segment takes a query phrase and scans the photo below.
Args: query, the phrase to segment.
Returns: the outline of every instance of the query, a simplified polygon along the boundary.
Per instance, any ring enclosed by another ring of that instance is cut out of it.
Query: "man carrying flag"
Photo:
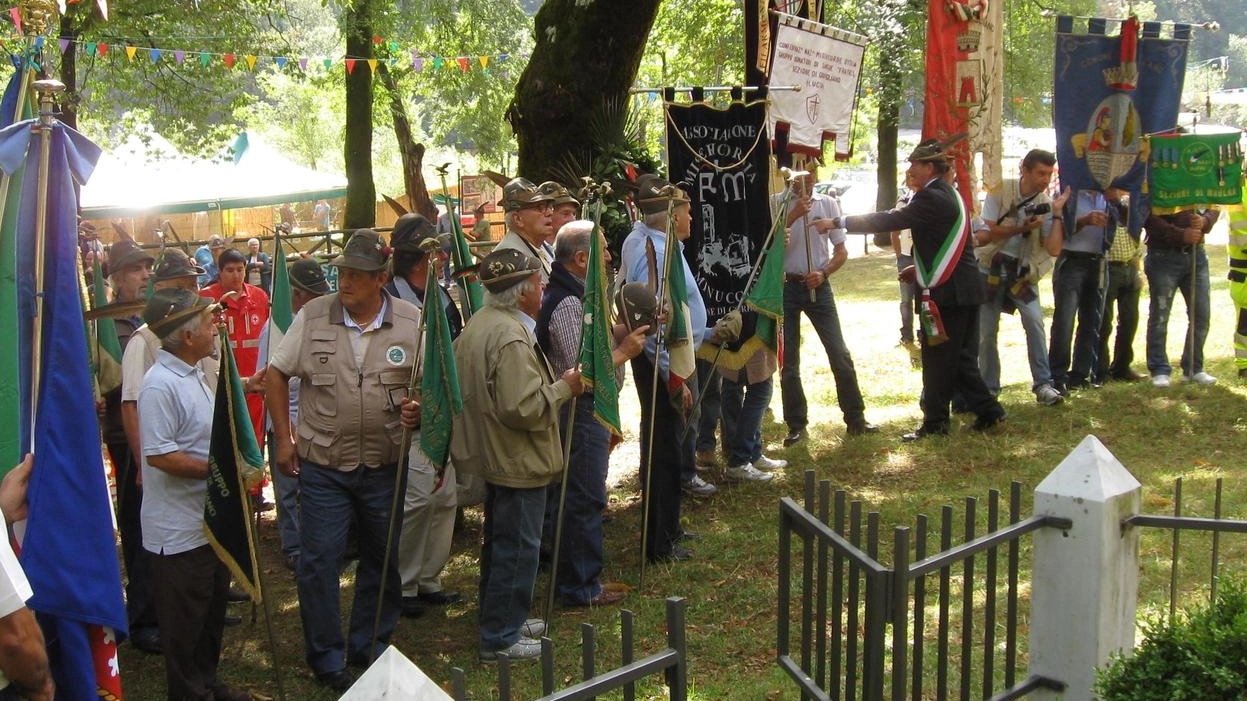
[[[554,242],[555,259],[537,323],[536,337],[556,374],[581,365],[586,392],[575,401],[566,479],[567,483],[556,586],[560,600],[567,606],[596,606],[617,603],[626,596],[623,591],[603,586],[599,579],[603,566],[602,514],[607,504],[606,484],[611,436],[620,436],[616,367],[640,354],[649,326],[642,326],[624,337],[612,354],[609,344],[611,328],[605,291],[606,266],[610,260],[603,235],[591,221],[578,220],[563,225]],[[557,519],[561,485],[556,480],[547,491],[546,524],[552,538]],[[560,430],[567,431],[571,405],[560,407]],[[605,340],[604,348],[594,348],[594,340]]]
[[[440,574],[449,558],[458,503],[454,465],[447,462],[444,447],[437,456],[427,454],[421,444],[440,433],[448,440],[451,425],[434,426],[430,414],[424,414],[422,427],[413,438],[406,465],[407,475],[399,549],[399,567],[403,597],[403,615],[413,617],[421,615],[427,607],[454,604],[461,600],[459,593],[443,591]],[[439,249],[435,256],[420,248],[422,243],[436,235],[435,226],[420,214],[408,213],[399,217],[392,231],[393,275],[386,288],[394,297],[410,302],[422,311],[425,330],[424,353],[426,357],[440,339],[438,320],[446,319],[446,349],[462,329],[462,318],[450,295],[435,280],[443,255]],[[432,298],[439,309],[425,308],[425,301],[429,294],[430,267],[434,268]]]
[[[978,308],[985,298],[985,288],[969,241],[969,219],[964,202],[950,183],[951,143],[930,139],[919,144],[909,156],[908,180],[919,186],[908,206],[887,212],[833,218],[831,226],[854,232],[889,232],[908,228],[912,231],[915,265],[900,272],[901,280],[917,283],[921,296],[918,310],[922,318],[923,422],[918,429],[903,436],[906,442],[950,433],[950,404],[954,388],[960,391],[970,409],[977,415],[973,430],[987,430],[1005,419],[1005,411],[987,389],[978,366]]]
[[[689,559],[690,553],[678,544],[683,533],[680,520],[682,479],[698,486],[694,463],[697,417],[690,415],[695,404],[694,387],[687,379],[695,376],[693,353],[702,342],[707,319],[706,308],[682,250],[682,242],[689,237],[691,222],[690,202],[686,194],[655,175],[638,178],[637,204],[644,218],[630,236],[642,235],[655,252],[656,269],[665,277],[661,283],[651,278],[648,255],[638,255],[630,263],[626,281],[661,286],[667,303],[669,338],[659,350],[656,335],[648,339],[643,353],[632,360],[633,377],[641,404],[641,481],[648,501],[645,556],[651,562]],[[656,372],[658,376],[657,393],[652,392]]]
[[[142,512],[144,546],[153,554],[152,565],[156,609],[165,661],[168,699],[250,700],[250,695],[230,689],[217,676],[230,575],[208,542],[203,526],[213,422],[214,396],[197,364],[217,348],[217,332],[212,313],[217,305],[186,289],[166,289],[154,292],[143,313],[149,328],[162,342],[155,364],[145,377],[138,401],[142,424],[144,502]]]

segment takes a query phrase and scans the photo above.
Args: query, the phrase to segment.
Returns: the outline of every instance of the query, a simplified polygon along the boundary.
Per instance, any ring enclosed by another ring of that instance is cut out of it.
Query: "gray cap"
[[[289,268],[289,279],[292,286],[309,293],[319,295],[328,294],[331,290],[322,267],[313,258],[296,260]]]
[[[486,289],[493,293],[500,293],[526,280],[535,272],[539,271],[543,268],[538,261],[526,254],[514,249],[496,249],[485,257],[479,268],[479,276]]]
[[[154,280],[159,281],[165,281],[184,277],[199,276],[206,274],[206,270],[198,265],[181,250],[176,248],[166,248],[161,251],[160,256],[154,268]]]
[[[643,174],[636,181],[638,192],[636,198],[637,205],[644,215],[666,212],[669,201],[676,206],[690,202],[688,195],[681,189],[673,185],[665,179],[653,174]]]
[[[358,229],[351,236],[344,247],[342,254],[331,260],[331,265],[341,268],[348,268],[372,272],[384,269],[388,261],[390,249],[378,233],[370,229]]]
[[[555,198],[544,193],[539,188],[526,178],[518,177],[506,183],[503,189],[503,199],[500,203],[506,212],[516,211],[528,205],[541,202],[552,202]]]
[[[196,292],[181,288],[165,288],[154,292],[148,301],[142,315],[150,330],[158,337],[162,338],[181,324],[199,312],[215,310],[219,305],[213,303],[211,299],[201,296]]]

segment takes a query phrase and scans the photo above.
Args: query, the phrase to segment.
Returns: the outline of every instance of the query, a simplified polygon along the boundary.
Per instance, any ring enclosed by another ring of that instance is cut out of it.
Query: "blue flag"
[[[27,604],[38,613],[49,647],[58,699],[82,700],[97,699],[97,679],[91,639],[115,652],[115,641],[124,638],[127,626],[109,497],[99,440],[76,264],[77,250],[76,184],[86,181],[99,157],[100,149],[77,132],[54,121],[47,174],[47,208],[43,281],[44,299],[41,318],[25,317],[25,324],[41,323],[42,341],[37,356],[40,366],[33,434],[35,465],[28,491],[29,517],[20,559],[35,594]],[[27,120],[0,131],[0,167],[9,174],[26,165],[18,222],[19,311],[33,310],[35,217],[39,169],[39,142]],[[30,448],[29,432],[23,432],[23,451]]]

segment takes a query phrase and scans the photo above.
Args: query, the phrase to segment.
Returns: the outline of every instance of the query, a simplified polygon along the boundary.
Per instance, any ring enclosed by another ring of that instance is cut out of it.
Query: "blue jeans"
[[[350,471],[342,471],[303,460],[300,471],[300,557],[296,573],[307,664],[317,673],[322,674],[343,670],[347,658],[370,662],[386,648],[401,611],[401,584],[398,569],[398,537],[393,539],[385,585],[382,615],[375,641],[372,636],[381,582],[381,572],[395,487],[396,465],[375,468],[357,467]],[[359,558],[347,641],[343,641],[340,606],[339,573],[351,520],[356,520],[359,545]],[[402,524],[400,510],[396,530]]]
[[[479,609],[479,642],[481,651],[496,651],[505,649],[519,641],[521,628],[529,615],[538,568],[542,528],[548,487],[512,488],[486,483],[485,517],[480,562]]]
[[[1113,376],[1121,376],[1129,372],[1130,366],[1134,359],[1133,344],[1139,320],[1139,300],[1141,284],[1136,263],[1110,263],[1107,267],[1108,274],[1105,289],[1105,299],[1100,330],[1100,348],[1098,362],[1098,377],[1101,381]],[[1116,337],[1110,354],[1110,341],[1113,337],[1113,325],[1115,306],[1117,314]]]
[[[1189,330],[1186,336],[1180,366],[1184,374],[1191,375],[1204,371],[1204,357],[1203,350],[1209,327],[1210,316],[1209,277],[1207,255],[1202,245],[1194,250],[1194,298],[1192,298],[1192,254],[1173,250],[1149,249],[1144,265],[1151,292],[1151,298],[1146,337],[1147,363],[1151,375],[1170,375],[1172,370],[1166,351],[1167,327],[1176,289],[1180,290],[1187,304],[1188,320],[1192,317],[1191,311],[1193,305],[1194,349],[1191,348]]]
[[[1001,388],[1000,376],[1001,370],[998,346],[998,327],[1004,301],[1011,281],[1002,281],[998,288],[984,302],[979,309],[979,364],[983,381],[993,396],[999,395]],[[1011,298],[1012,305],[1016,306],[1025,333],[1030,370],[1032,377],[1032,390],[1052,382],[1042,308],[1036,291],[1035,298],[1028,301],[1021,301],[1015,297]]]
[[[915,286],[907,282],[899,282],[900,302],[899,308],[901,319],[900,336],[901,342],[911,342],[915,340],[914,310]],[[905,268],[915,263],[912,255],[898,255],[896,261],[896,265],[898,273]]]
[[[274,467],[271,471],[274,492],[277,503],[277,520],[283,555],[298,557],[300,550],[300,541],[298,515],[299,491],[299,478],[286,475]],[[268,446],[274,445],[274,437],[271,431],[268,435]]]
[[[790,430],[804,429],[808,422],[808,408],[800,376],[800,316],[803,311],[809,319],[820,339],[827,354],[836,385],[838,403],[846,423],[864,419],[864,402],[859,387],[853,362],[843,336],[830,284],[825,283],[816,289],[815,300],[811,301],[809,292],[803,281],[786,281],[784,289],[783,364],[781,379],[784,419]]]
[[[723,432],[729,466],[738,466],[753,462],[762,456],[761,423],[773,393],[773,378],[769,377],[762,382],[747,384],[742,372],[741,383],[726,379],[722,380]]]
[[[1099,345],[1100,316],[1103,303],[1103,290],[1101,284],[1101,271],[1104,261],[1102,256],[1088,257],[1072,255],[1066,251],[1057,261],[1053,275],[1054,306],[1049,357],[1049,364],[1053,379],[1062,384],[1076,384],[1089,379],[1095,366]],[[1077,335],[1074,334],[1075,315],[1077,319]],[[1073,348],[1071,357],[1071,340]]]
[[[709,361],[698,359],[697,364],[697,380],[705,395],[701,402],[697,431],[696,451],[714,452],[717,446],[716,435],[716,426],[720,422],[721,408],[721,389],[722,379]],[[723,437],[725,445],[728,438],[726,434]]]
[[[557,576],[557,591],[562,602],[583,605],[588,603],[602,591],[599,577],[603,568],[603,546],[602,513],[607,504],[606,482],[609,463],[609,432],[594,416],[593,394],[585,394],[575,399],[575,413],[564,508],[564,517]],[[556,523],[561,489],[560,481],[555,481],[549,486],[547,510]],[[570,402],[560,408],[561,430],[566,431]]]

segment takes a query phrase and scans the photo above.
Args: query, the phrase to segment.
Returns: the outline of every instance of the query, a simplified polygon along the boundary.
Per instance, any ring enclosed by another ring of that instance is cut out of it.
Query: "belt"
[[[807,274],[805,273],[785,273],[784,278],[786,282],[804,282]]]
[[[1109,260],[1107,265],[1114,266],[1133,266],[1135,261],[1131,260],[1123,261],[1117,261]]]
[[[1189,245],[1178,247],[1158,246],[1151,246],[1150,249],[1151,250],[1180,253],[1185,254],[1191,253],[1199,247],[1199,245]]]
[[[1103,258],[1103,254],[1071,250],[1066,250],[1061,253],[1061,255],[1072,259],[1091,260],[1097,260]]]

